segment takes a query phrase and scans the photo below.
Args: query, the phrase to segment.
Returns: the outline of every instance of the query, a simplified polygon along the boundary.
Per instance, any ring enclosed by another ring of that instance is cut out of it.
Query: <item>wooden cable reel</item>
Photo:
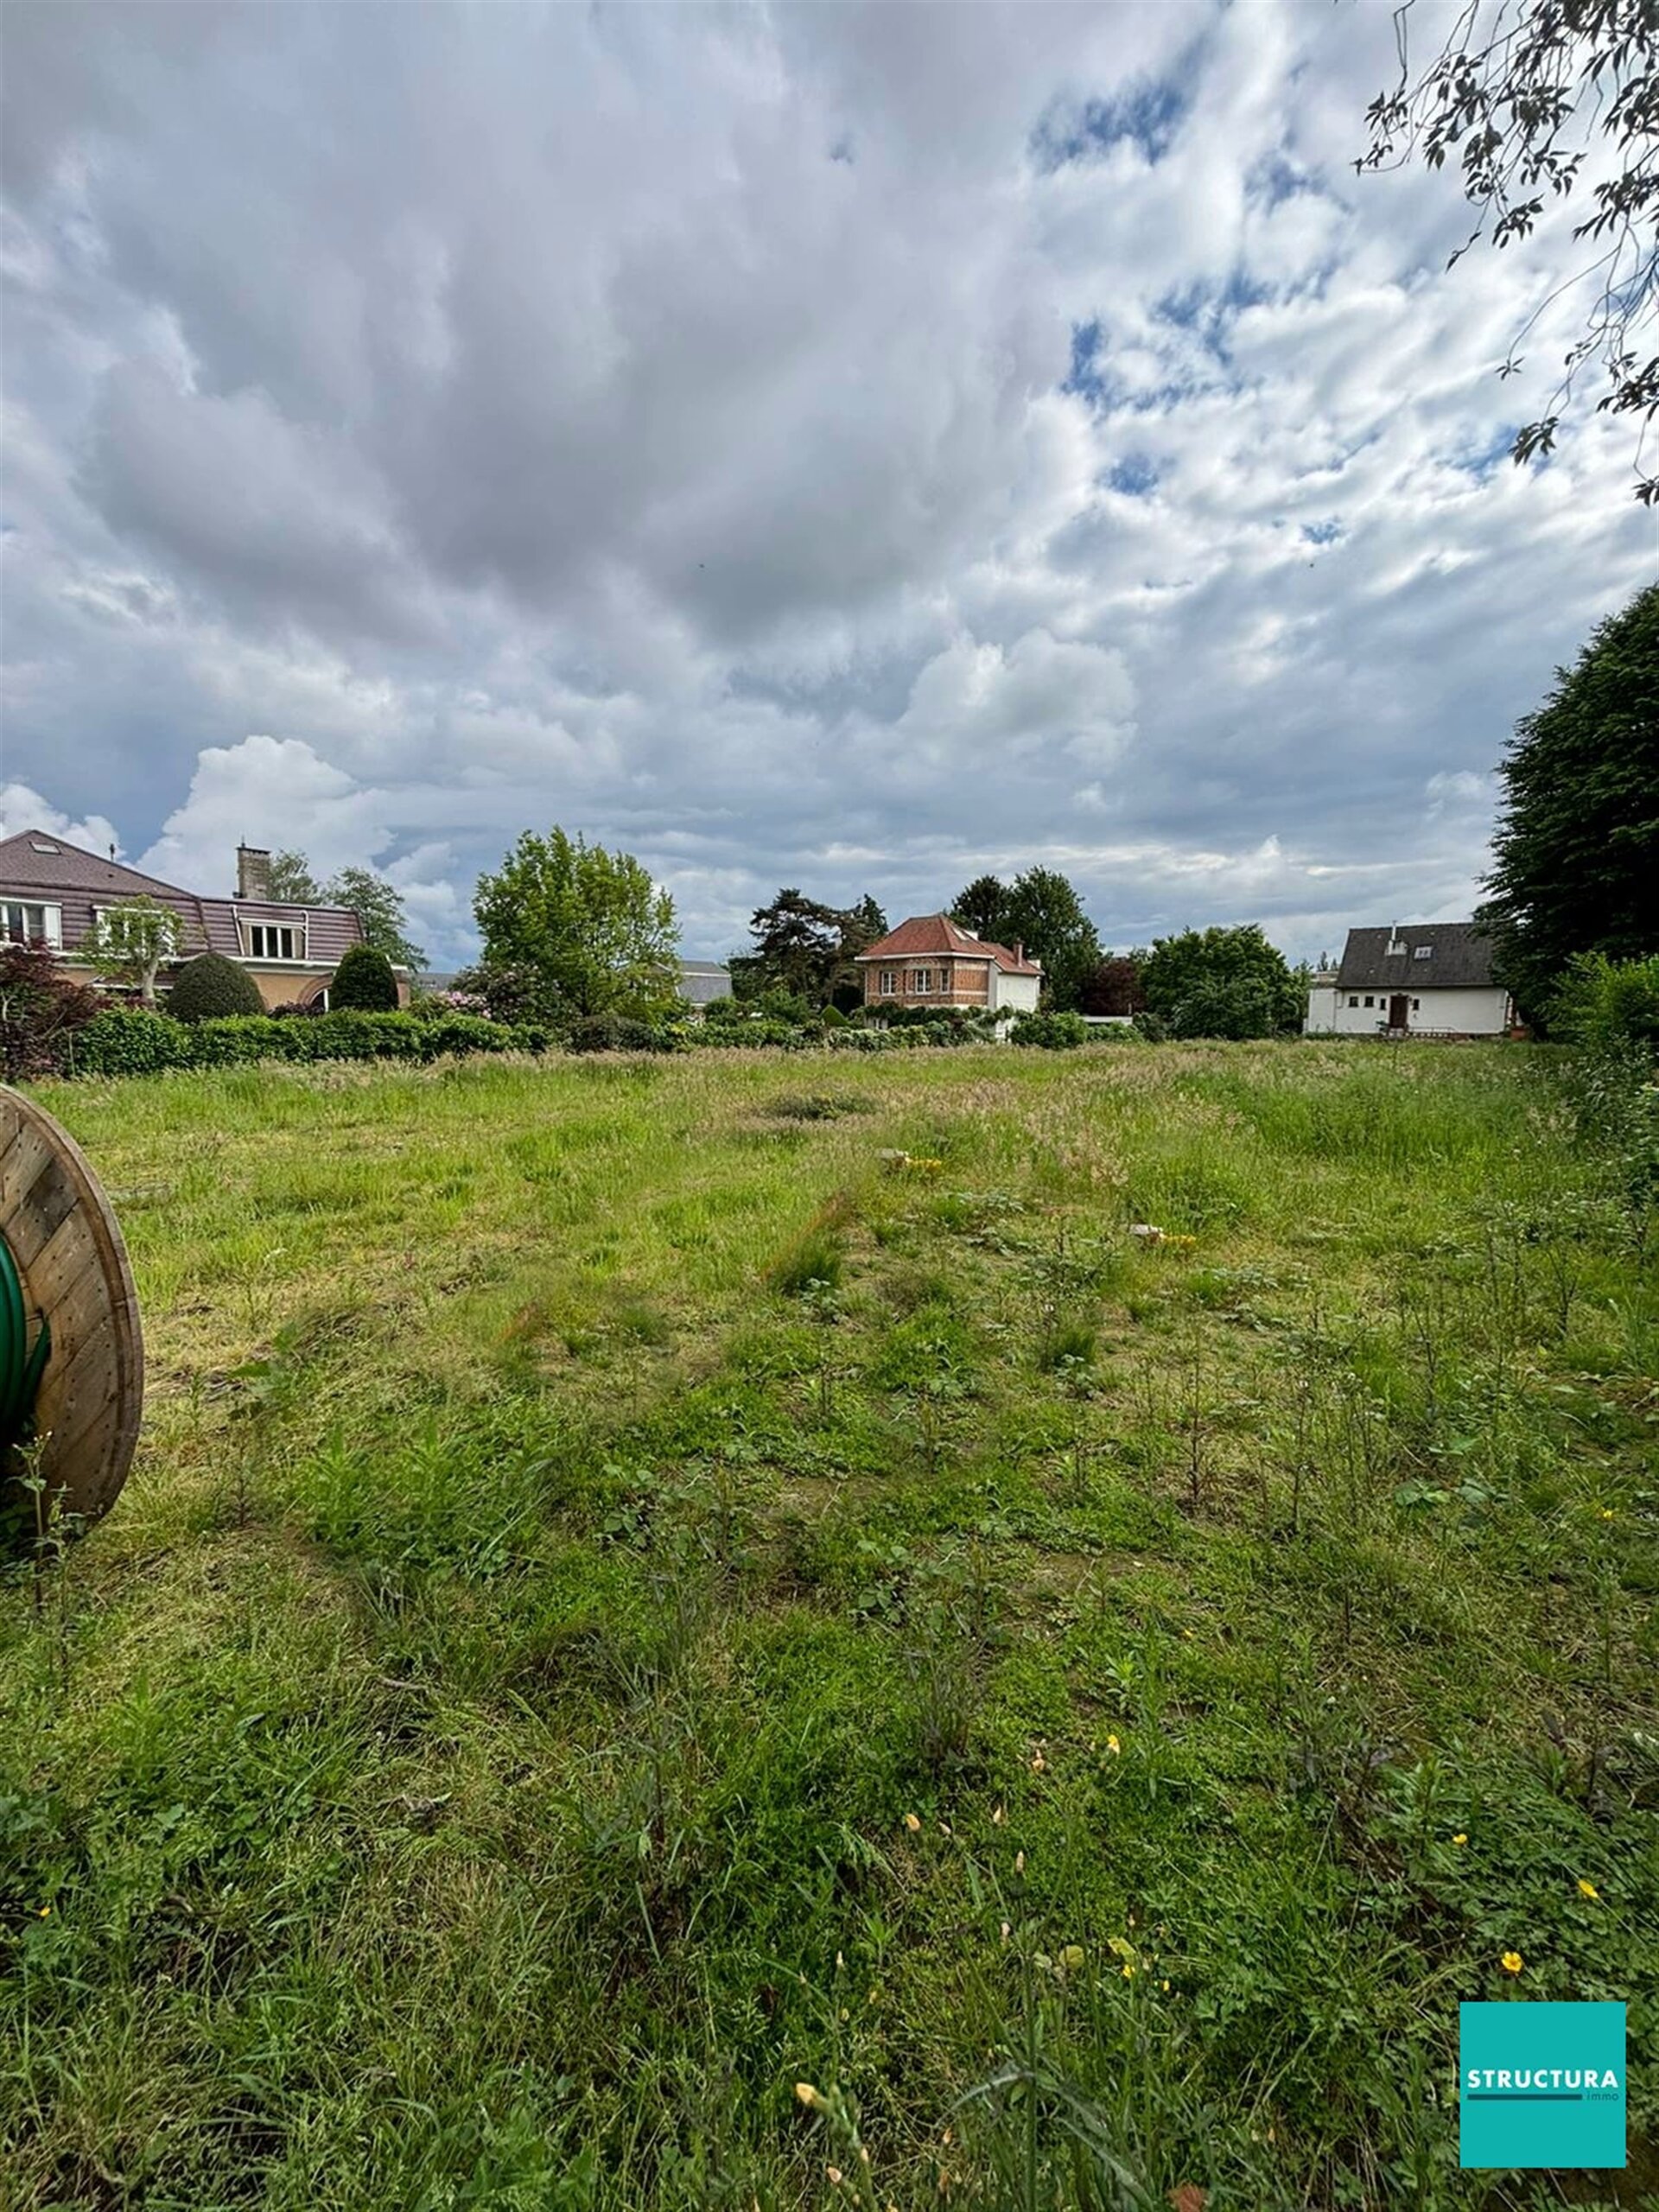
[[[110,1510],[127,1478],[137,1438],[143,1405],[143,1351],[137,1299],[124,1242],[114,1212],[76,1141],[39,1104],[14,1089],[0,1086],[0,1453],[4,1455],[3,1505],[15,1506],[18,1475],[39,1473],[49,1510],[91,1522]],[[27,1337],[18,1343],[16,1314],[23,1314]]]

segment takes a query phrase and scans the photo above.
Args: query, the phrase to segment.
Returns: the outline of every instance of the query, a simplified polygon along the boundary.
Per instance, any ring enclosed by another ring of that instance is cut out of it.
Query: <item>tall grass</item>
[[[1630,2000],[1635,2153],[1603,2201],[1634,2204],[1652,2183],[1655,1907],[1655,1262],[1538,1055],[1310,1046],[837,1059],[830,1110],[761,1053],[619,1064],[237,1071],[48,1093],[95,1160],[126,1225],[145,1312],[152,1385],[140,1462],[115,1514],[0,1590],[1,2201],[22,2206],[419,2208],[1160,2207],[1185,2184],[1224,2206],[1513,2206],[1555,2201],[1536,2179],[1460,2174],[1452,2099],[1459,1999],[1505,1995]]]

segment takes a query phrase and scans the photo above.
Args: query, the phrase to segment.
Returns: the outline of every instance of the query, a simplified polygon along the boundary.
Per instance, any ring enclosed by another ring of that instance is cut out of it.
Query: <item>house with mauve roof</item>
[[[1453,1039],[1503,1036],[1515,1026],[1516,1011],[1510,995],[1494,973],[1493,942],[1475,921],[1351,929],[1338,969],[1317,971],[1311,982],[1304,1033],[1397,1037],[1421,1035]]]
[[[326,990],[343,952],[364,938],[357,913],[335,905],[302,906],[275,899],[270,895],[270,853],[261,849],[238,847],[236,896],[223,897],[187,891],[41,830],[29,830],[0,841],[0,941],[41,945],[59,956],[67,969],[84,968],[78,951],[102,911],[144,897],[177,913],[183,931],[177,963],[208,950],[223,954],[247,969],[267,1007],[314,1003]]]
[[[1043,977],[1040,960],[1027,957],[1022,943],[1008,947],[980,937],[943,913],[909,918],[856,957],[866,1005],[971,1011],[1003,1016],[1038,1008]]]

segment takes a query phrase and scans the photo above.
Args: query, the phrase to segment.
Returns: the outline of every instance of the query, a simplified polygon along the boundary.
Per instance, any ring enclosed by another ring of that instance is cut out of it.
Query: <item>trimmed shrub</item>
[[[98,1015],[75,1036],[71,1071],[77,1075],[100,1076],[147,1075],[194,1064],[194,1031],[166,1014],[143,1009],[109,1008]]]
[[[1089,1027],[1078,1014],[1070,1012],[1039,1013],[1023,1013],[1015,1019],[1011,1030],[1011,1042],[1017,1046],[1053,1050],[1077,1048],[1088,1042]]]
[[[245,968],[222,954],[209,951],[186,962],[177,971],[167,999],[166,1013],[177,1021],[190,1022],[234,1015],[263,1016],[266,1011],[256,983]]]
[[[581,1053],[605,1051],[664,1052],[674,1050],[674,1039],[664,1031],[647,1023],[613,1013],[583,1016],[571,1025],[566,1041],[570,1052]]]
[[[257,1063],[260,1061],[304,1057],[302,1025],[271,1014],[229,1016],[205,1020],[194,1025],[189,1042],[191,1056],[188,1065],[198,1067]]]
[[[391,964],[385,955],[372,945],[362,944],[353,945],[340,959],[329,987],[330,1010],[358,1010],[370,1012],[393,1012],[398,1010],[398,988]]]
[[[440,1019],[416,1019],[405,1013],[369,1013],[346,1008],[305,1020],[264,1014],[230,1016],[187,1024],[143,1010],[106,1010],[79,1033],[69,1072],[92,1075],[152,1074],[173,1068],[203,1068],[274,1062],[382,1059],[427,1064],[445,1056],[518,1052],[539,1054],[548,1050],[552,1039],[544,1026],[495,1024],[474,1016],[451,1014]]]

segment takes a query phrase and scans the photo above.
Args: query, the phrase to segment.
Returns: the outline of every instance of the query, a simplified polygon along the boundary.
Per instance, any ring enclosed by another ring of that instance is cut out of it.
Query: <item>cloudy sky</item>
[[[524,827],[558,823],[637,852],[676,894],[688,953],[721,955],[780,882],[838,901],[871,890],[893,917],[938,906],[972,874],[1046,861],[1077,879],[1109,944],[1192,924],[1258,918],[1294,957],[1336,944],[1348,923],[1466,914],[1482,868],[1502,745],[1594,622],[1659,570],[1659,520],[1630,501],[1629,433],[1585,410],[1548,467],[1523,474],[1505,455],[1573,335],[1573,299],[1545,310],[1516,379],[1494,377],[1515,332],[1573,266],[1563,232],[1444,270],[1467,221],[1446,178],[1355,176],[1367,100],[1392,74],[1390,8],[1358,4],[592,6],[8,5],[4,11],[3,827],[43,822],[204,891],[228,889],[238,837],[378,866],[401,885],[435,964],[468,955],[471,883]]]

